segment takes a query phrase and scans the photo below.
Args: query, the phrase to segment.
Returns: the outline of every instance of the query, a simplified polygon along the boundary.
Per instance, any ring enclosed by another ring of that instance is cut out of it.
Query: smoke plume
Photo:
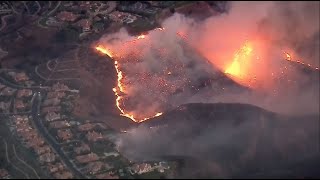
[[[133,41],[138,38],[130,36],[124,28],[117,33],[101,37],[100,43],[111,49],[119,58],[119,64],[124,76],[125,91],[123,95],[126,110],[142,118],[160,111],[169,111],[182,104],[191,103],[213,103],[220,102],[252,104],[278,113],[295,114],[319,114],[319,70],[306,70],[305,66],[286,60],[284,52],[288,52],[295,61],[300,61],[313,67],[319,67],[319,2],[230,2],[230,8],[228,12],[212,16],[203,21],[198,22],[177,12],[162,23],[163,31],[152,31],[143,39]],[[209,160],[205,164],[218,176],[226,177],[231,173],[240,173],[237,168],[244,165],[250,167],[277,159],[275,152],[282,155],[283,161],[287,162],[284,154],[288,152],[291,160],[295,157],[302,158],[299,154],[306,154],[308,148],[314,150],[314,144],[317,130],[312,128],[319,126],[302,123],[309,118],[301,118],[297,120],[283,120],[282,118],[245,116],[246,122],[239,126],[234,126],[222,123],[218,126],[198,126],[202,117],[193,117],[195,122],[186,122],[179,118],[171,118],[170,121],[184,121],[170,129],[154,131],[144,126],[132,130],[128,133],[119,137],[118,146],[128,157],[140,159],[153,158],[163,155],[183,156]],[[251,91],[234,91],[234,85],[225,84],[218,78],[234,60],[235,52],[244,45],[246,41],[253,45],[254,60],[245,63],[248,69],[247,73],[255,77],[260,85]],[[202,87],[196,85],[200,79],[215,79]],[[201,131],[200,134],[188,136],[188,132]],[[290,147],[299,149],[290,155]],[[243,153],[243,146],[251,146],[247,151]],[[206,119],[225,119],[214,116]],[[273,121],[276,125],[275,129],[270,128]],[[256,139],[259,135],[263,138],[262,142]],[[255,131],[257,126],[264,132]],[[259,149],[258,155],[252,155]],[[135,42],[127,44],[128,40]],[[182,40],[185,36],[187,40]]]

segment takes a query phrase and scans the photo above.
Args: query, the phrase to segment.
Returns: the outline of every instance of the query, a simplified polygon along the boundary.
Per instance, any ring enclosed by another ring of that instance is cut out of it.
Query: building
[[[54,84],[51,89],[54,91],[66,91],[70,90],[69,87],[64,84],[57,82],[59,83]]]
[[[57,112],[61,111],[61,106],[49,106],[47,107],[43,107],[41,111],[42,114],[46,114],[50,112]]]
[[[79,17],[71,12],[65,11],[63,11],[61,12],[57,15],[57,18],[61,21],[73,22]]]
[[[51,151],[51,150],[50,146],[46,145],[43,146],[39,148],[35,149],[35,152],[38,154],[36,155],[41,155],[45,153],[50,153]]]
[[[42,163],[50,163],[55,161],[56,159],[56,157],[54,153],[46,153],[44,154],[39,156],[39,161]]]
[[[37,136],[38,137],[33,138],[28,141],[27,142],[27,147],[38,148],[44,145],[45,142],[44,141],[41,137]]]
[[[104,168],[104,163],[100,161],[96,161],[96,162],[87,163],[89,164],[85,166],[84,170],[86,174],[94,175],[95,174]]]
[[[21,89],[23,90],[18,90],[17,93],[17,98],[25,97],[29,97],[33,94],[32,90],[28,89]]]
[[[84,33],[85,32],[89,32],[90,31],[92,26],[92,22],[88,19],[81,19],[81,20],[77,22],[77,25],[81,27]]]
[[[55,121],[56,120],[60,120],[61,118],[61,117],[60,113],[50,112],[46,114],[45,119],[47,122]]]
[[[47,164],[47,168],[51,174],[53,173],[57,173],[55,172],[61,171],[65,169],[64,165],[60,162],[53,164],[51,163]]]
[[[59,98],[59,99],[65,96],[66,94],[66,93],[62,91],[57,91],[59,92],[48,92],[47,97],[47,99],[55,98]]]
[[[6,86],[0,83],[0,89],[5,88],[3,87],[7,87]]]
[[[15,108],[18,110],[22,110],[26,108],[26,106],[23,102],[22,100],[16,100],[15,103]]]
[[[58,137],[63,141],[69,140],[74,137],[73,136],[73,135],[70,129],[65,129],[61,130],[58,130],[57,133]]]
[[[62,128],[66,128],[71,126],[69,122],[65,120],[63,121],[55,121],[50,123],[49,126],[51,128],[59,129]]]
[[[12,88],[8,87],[4,88],[0,93],[0,95],[8,96],[12,96],[16,90]]]
[[[91,153],[85,155],[81,155],[77,156],[76,157],[77,162],[82,163],[88,163],[90,162],[99,160],[99,158],[97,154],[91,152]]]
[[[11,177],[7,170],[5,169],[0,169],[0,179],[11,179]]]
[[[73,177],[72,173],[68,171],[61,171],[63,172],[58,172],[53,174],[53,176],[57,179],[72,179]]]
[[[88,123],[86,124],[85,124],[78,126],[78,130],[82,132],[84,132],[92,130],[94,128],[95,128],[96,125],[94,124]]]
[[[50,98],[52,99],[47,99],[43,102],[43,106],[56,106],[60,104],[60,99],[58,98]]]
[[[6,113],[8,113],[9,112],[11,103],[9,102],[6,103],[6,102],[1,101],[0,104],[0,111]]]
[[[105,139],[104,138],[102,134],[100,133],[98,133],[94,131],[90,132],[89,131],[86,135],[87,140],[90,142],[95,142],[101,140]]]
[[[143,164],[134,164],[131,168],[131,173],[134,174],[141,174],[149,172],[153,170],[153,169],[150,164],[146,163],[141,163]]]
[[[20,82],[29,80],[29,77],[25,74],[27,73],[22,72],[20,73],[16,73],[13,77],[16,82]]]
[[[111,175],[108,171],[107,173],[103,173],[96,176],[97,179],[119,179],[119,176],[115,175]]]
[[[109,153],[105,153],[103,154],[107,157],[112,156],[116,157],[119,156],[119,153],[115,152],[107,152]]]
[[[82,143],[81,146],[77,147],[74,148],[74,150],[77,155],[81,154],[88,153],[90,152],[90,148],[89,145],[88,145],[84,143]]]

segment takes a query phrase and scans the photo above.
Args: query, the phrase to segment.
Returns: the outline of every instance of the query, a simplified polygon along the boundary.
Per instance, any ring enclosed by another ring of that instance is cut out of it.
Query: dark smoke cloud
[[[126,156],[138,161],[149,160],[156,160],[162,157],[184,157],[189,160],[186,168],[182,173],[185,175],[196,177],[204,173],[208,177],[227,177],[246,176],[255,172],[262,172],[266,174],[268,171],[279,170],[291,163],[296,163],[302,161],[306,158],[314,157],[319,152],[318,117],[310,117],[292,118],[283,116],[279,116],[250,107],[246,107],[239,105],[209,105],[199,105],[187,106],[187,112],[175,112],[160,120],[165,122],[170,126],[160,126],[150,129],[148,122],[120,136],[118,142],[119,150]],[[199,163],[196,167],[193,163]],[[204,112],[203,108],[209,110]],[[210,170],[206,169],[211,166]],[[226,111],[222,110],[226,107]]]

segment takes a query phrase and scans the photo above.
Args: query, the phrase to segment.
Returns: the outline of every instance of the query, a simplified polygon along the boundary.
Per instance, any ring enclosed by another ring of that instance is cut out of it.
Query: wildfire
[[[138,39],[145,39],[146,36],[145,35],[141,35],[136,38]]]
[[[223,69],[225,73],[229,75],[240,83],[246,86],[251,86],[252,80],[256,81],[257,77],[262,81],[258,74],[258,76],[256,76],[261,70],[257,71],[256,65],[254,61],[254,53],[256,54],[257,49],[260,50],[261,48],[255,46],[254,42],[250,42],[246,41],[242,47],[237,51],[236,51],[230,64],[230,65]],[[129,91],[124,83],[123,71],[122,73],[120,66],[123,65],[118,63],[121,57],[116,54],[109,49],[102,45],[99,45],[94,48],[98,51],[109,56],[114,59],[114,65],[116,70],[117,76],[117,85],[112,89],[116,97],[116,107],[120,110],[121,114],[119,115],[127,117],[136,122],[141,122],[149,119],[154,117],[161,116],[162,112],[155,113],[152,117],[141,117],[141,113],[140,115],[127,111],[124,106],[124,99],[123,94],[126,94],[125,91]],[[123,44],[129,45],[138,41],[139,40],[148,38],[145,34],[142,34],[129,41]],[[304,63],[297,60],[294,60],[293,56],[287,52],[283,51],[286,60],[302,64]],[[187,34],[181,31],[175,33],[183,40],[187,43]],[[168,71],[163,73],[169,75],[176,73],[174,72]],[[162,31],[165,29],[163,28],[157,28],[157,30]],[[271,76],[277,76],[277,74],[271,73]],[[306,67],[312,67],[309,63]],[[259,62],[260,56],[256,58]],[[162,83],[167,86],[166,82]],[[120,61],[123,63],[126,61]],[[315,69],[318,70],[317,66]],[[283,70],[281,73],[284,74]],[[261,60],[263,57],[261,55]]]
[[[112,89],[115,94],[116,98],[116,105],[119,110],[120,110],[121,114],[119,115],[127,117],[136,122],[141,122],[149,119],[155,117],[157,117],[163,114],[162,112],[159,112],[154,115],[155,116],[147,117],[142,119],[138,119],[132,114],[125,112],[125,111],[121,104],[122,96],[119,94],[124,93],[125,89],[125,85],[122,83],[123,77],[122,71],[120,69],[119,64],[117,60],[115,60],[114,63],[117,75],[117,86]],[[99,45],[95,47],[95,49],[104,54],[108,55],[109,57],[113,57],[113,53],[108,49],[101,45]],[[147,36],[143,35],[141,35],[136,38],[138,39],[143,39]]]
[[[112,58],[113,57],[113,53],[108,49],[107,49],[101,45],[97,45],[99,46],[95,47],[95,49],[102,53],[107,55]]]
[[[286,60],[295,62],[296,63],[303,65],[314,70],[319,70],[319,68],[318,67],[314,67],[310,64],[307,64],[307,65],[299,60],[294,60],[294,58],[288,53],[284,51],[285,57]]]
[[[225,73],[239,78],[243,78],[244,74],[243,75],[244,71],[243,66],[240,65],[243,65],[248,64],[250,59],[251,52],[253,51],[252,47],[246,42],[244,46],[237,52],[236,53],[233,60],[232,64],[225,70]]]
[[[286,57],[286,60],[291,61],[292,59],[291,60],[291,55],[289,53],[285,52],[284,53]]]

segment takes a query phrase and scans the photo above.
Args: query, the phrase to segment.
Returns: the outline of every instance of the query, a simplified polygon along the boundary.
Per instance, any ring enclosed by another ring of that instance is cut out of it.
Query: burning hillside
[[[308,102],[305,98],[319,97],[317,83],[319,71],[318,67],[309,63],[308,59],[304,59],[290,44],[278,43],[274,46],[275,40],[280,39],[285,35],[280,35],[270,38],[266,32],[260,32],[256,22],[266,18],[268,13],[264,8],[270,4],[259,4],[252,14],[257,12],[256,16],[241,14],[247,7],[235,3],[234,12],[228,15],[210,18],[199,24],[178,14],[173,16],[163,23],[163,27],[136,37],[130,36],[125,30],[103,37],[95,46],[96,50],[113,58],[118,77],[116,86],[113,90],[116,96],[116,104],[122,114],[136,122],[140,122],[159,115],[163,112],[188,102],[192,99],[199,102],[215,102],[222,99],[215,96],[220,93],[228,95],[231,93],[226,89],[233,90],[235,85],[244,89],[249,88],[259,94],[263,93],[264,98],[274,97],[266,100],[271,105],[274,99],[281,100],[283,104],[293,104],[292,97],[304,99]],[[239,23],[234,20],[239,16],[243,16],[243,23],[236,31],[233,26]],[[233,86],[220,83],[228,78]],[[302,96],[300,87],[304,87],[304,91]],[[319,105],[315,102],[309,106]],[[255,101],[249,103],[261,104]],[[234,81],[242,86],[236,85]],[[232,94],[237,95],[237,91]]]

